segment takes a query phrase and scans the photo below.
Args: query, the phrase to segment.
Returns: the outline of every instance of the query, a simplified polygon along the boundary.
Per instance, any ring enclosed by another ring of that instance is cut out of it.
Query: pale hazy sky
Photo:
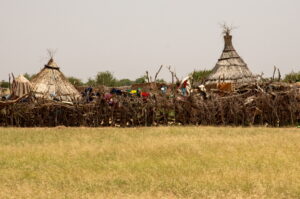
[[[127,78],[134,79],[144,74],[147,69],[153,76],[160,64],[169,65],[175,68],[179,77],[183,77],[195,69],[213,68],[223,49],[223,40],[219,24],[225,21],[238,27],[233,33],[233,40],[236,50],[247,63],[249,68],[255,73],[264,72],[268,77],[272,74],[274,64],[284,73],[300,70],[300,0],[0,0],[0,79],[7,79],[8,73],[12,72],[16,75],[23,73],[37,73],[48,60],[46,49],[50,48],[57,49],[56,61],[66,76],[75,76],[85,80],[89,77],[93,77],[97,72],[108,70],[113,72],[117,78]],[[165,68],[160,77],[169,80],[171,75]]]

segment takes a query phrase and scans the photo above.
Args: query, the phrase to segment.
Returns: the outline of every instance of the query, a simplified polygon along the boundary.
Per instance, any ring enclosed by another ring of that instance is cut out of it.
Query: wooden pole
[[[154,81],[156,81],[157,77],[161,70],[163,66],[162,64],[159,69],[155,75]]]

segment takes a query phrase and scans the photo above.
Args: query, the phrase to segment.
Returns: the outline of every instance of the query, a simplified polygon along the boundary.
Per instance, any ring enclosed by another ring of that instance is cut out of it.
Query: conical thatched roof
[[[63,101],[72,101],[77,100],[80,98],[80,94],[76,89],[68,80],[63,74],[60,70],[58,66],[53,59],[52,57],[49,61],[41,71],[33,78],[31,82],[32,82],[33,91],[36,97],[39,97],[47,99],[55,99]]]
[[[19,75],[16,79],[15,77],[12,84],[12,95],[15,97],[21,97],[31,92],[32,86],[29,80],[24,77],[23,75]]]
[[[207,84],[213,83],[217,83],[220,80],[226,82],[243,83],[253,81],[257,80],[256,79],[255,77],[249,69],[244,61],[238,54],[235,50],[232,44],[232,36],[230,35],[230,31],[226,31],[224,37],[224,43],[225,41],[224,49],[219,60],[218,61],[212,72],[207,79]]]

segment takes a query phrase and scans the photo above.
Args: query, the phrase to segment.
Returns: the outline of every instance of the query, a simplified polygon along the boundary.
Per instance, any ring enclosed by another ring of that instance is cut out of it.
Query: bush
[[[117,80],[116,85],[119,86],[128,86],[132,85],[132,81],[129,79],[120,79],[122,80]]]
[[[83,81],[82,83],[81,79],[73,77],[69,77],[68,79],[70,83],[74,85],[75,86],[82,86],[83,85]]]
[[[108,72],[110,71],[107,71],[103,72],[99,72],[96,77],[95,81],[97,85],[102,85],[111,87],[116,86],[116,83],[117,81],[113,74],[114,73]]]
[[[285,77],[284,81],[287,82],[300,82],[300,72],[294,73],[296,72],[292,72],[288,74],[285,76]]]
[[[4,81],[0,82],[0,87],[4,88],[8,88],[9,86],[9,82],[7,82],[3,80]]]
[[[205,81],[206,78],[211,74],[212,70],[208,70],[204,69],[205,70],[201,70],[195,71],[189,75],[192,75],[194,83],[195,82],[201,82]]]
[[[26,73],[25,72],[24,77],[30,81],[37,75],[35,74],[30,74]]]
[[[142,76],[142,77],[136,79],[134,82],[136,84],[146,83],[147,81],[146,80],[146,76]]]

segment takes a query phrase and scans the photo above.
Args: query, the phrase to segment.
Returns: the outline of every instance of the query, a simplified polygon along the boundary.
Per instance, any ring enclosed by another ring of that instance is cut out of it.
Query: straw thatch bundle
[[[23,75],[19,75],[16,79],[15,77],[12,84],[12,96],[17,97],[21,97],[31,92],[32,86],[29,80],[24,77]]]
[[[244,83],[254,81],[256,80],[256,78],[249,69],[244,61],[238,54],[234,48],[232,42],[232,37],[230,34],[231,30],[232,29],[224,25],[224,43],[225,41],[224,49],[219,60],[218,61],[212,72],[207,79],[206,85],[207,84],[211,84],[218,83],[219,81],[235,83]]]
[[[51,58],[48,63],[32,80],[33,92],[36,97],[47,99],[65,101],[73,101],[77,100],[81,97],[79,92],[76,89],[67,79],[60,70],[58,66],[54,61],[52,57]]]
[[[12,94],[11,93],[11,92],[9,88],[1,88],[0,86],[0,97],[8,95]]]

